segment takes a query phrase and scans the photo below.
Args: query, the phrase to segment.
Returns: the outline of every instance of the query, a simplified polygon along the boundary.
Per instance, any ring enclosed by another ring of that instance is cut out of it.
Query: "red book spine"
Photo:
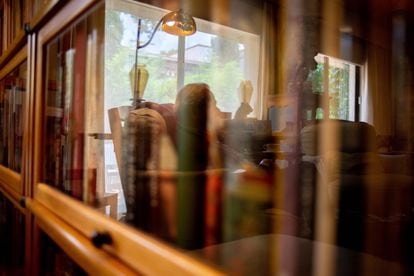
[[[72,167],[73,173],[83,169],[84,161],[84,146],[85,124],[85,91],[86,59],[87,35],[87,29],[86,22],[80,22],[75,28],[74,36],[75,40],[75,50],[76,48],[74,63],[74,88],[72,106],[72,124],[74,136],[72,151]],[[72,183],[72,195],[77,198],[82,199],[83,195],[83,189],[82,185],[83,181],[83,176],[79,175],[80,179]]]

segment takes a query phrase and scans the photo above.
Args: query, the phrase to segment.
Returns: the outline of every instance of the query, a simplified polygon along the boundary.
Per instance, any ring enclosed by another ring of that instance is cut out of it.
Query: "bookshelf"
[[[16,1],[10,0],[2,0],[0,3],[0,26],[2,26],[0,32],[1,41],[0,50],[0,55],[8,51],[16,41],[21,38],[21,34],[24,33],[24,25],[28,20],[28,0],[20,0]]]

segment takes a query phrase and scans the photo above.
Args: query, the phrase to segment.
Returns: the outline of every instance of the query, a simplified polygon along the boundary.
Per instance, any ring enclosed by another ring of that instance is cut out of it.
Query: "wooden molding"
[[[27,46],[24,46],[16,55],[12,57],[9,63],[8,63],[1,69],[0,74],[0,79],[2,79],[7,75],[17,68],[18,65],[24,61],[27,57]]]
[[[22,174],[23,178],[22,180],[24,195],[29,197],[33,197],[32,173],[32,169],[34,160],[32,159],[33,153],[34,129],[33,129],[35,114],[34,110],[35,98],[35,81],[36,47],[36,34],[28,35],[28,46],[27,67],[28,76],[26,102],[24,118],[23,139],[23,155]]]
[[[60,0],[50,0],[45,3],[47,4],[43,4],[41,9],[30,19],[30,21],[29,25],[31,30],[35,29],[35,28],[39,27],[41,22],[46,19],[47,16]],[[33,6],[30,8],[34,8]]]
[[[105,250],[121,259],[130,266],[143,274],[164,275],[168,274],[179,275],[222,275],[222,272],[200,261],[194,259],[182,252],[171,247],[154,238],[150,237],[142,232],[117,221],[109,218],[78,201],[60,192],[45,184],[38,184],[36,190],[35,199],[68,224],[75,228],[86,237],[90,237],[95,231],[101,231],[109,233],[111,235],[113,242],[111,246],[105,246]]]
[[[27,199],[26,202],[27,208],[34,214],[36,222],[44,232],[58,244],[66,254],[70,257],[91,275],[136,275],[137,273],[104,251],[97,248],[92,244],[92,242],[67,224],[62,220],[51,212],[41,204],[34,200]]]
[[[59,31],[60,31],[64,28],[71,22],[80,16],[80,14],[92,5],[100,1],[96,0],[72,0],[67,3],[52,19],[48,21],[48,22],[39,32],[39,44],[44,44],[53,37],[57,35]],[[42,49],[40,46],[38,49]],[[55,0],[51,2],[56,2]]]
[[[23,187],[20,174],[17,173],[12,170],[1,165],[0,166],[0,186],[4,188],[7,191],[11,191],[9,192],[14,198],[15,196],[13,195],[16,195],[16,199],[18,202],[19,198],[23,195]]]
[[[0,57],[0,66],[2,66],[11,59],[12,59],[18,50],[25,44],[26,40],[26,34],[22,31],[20,31],[17,35],[12,43],[13,44],[8,45],[7,49],[6,50]]]

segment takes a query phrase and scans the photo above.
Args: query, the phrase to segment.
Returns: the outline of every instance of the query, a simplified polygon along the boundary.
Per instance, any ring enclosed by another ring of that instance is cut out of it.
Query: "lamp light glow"
[[[196,24],[194,18],[189,15],[185,13],[181,10],[171,12],[167,14],[161,19],[162,23],[161,29],[165,32],[173,35],[182,36],[187,36],[192,34],[196,32]]]
[[[185,13],[181,9],[179,10],[170,12],[163,16],[158,22],[154,28],[147,42],[140,44],[141,19],[138,20],[137,41],[135,56],[135,63],[132,70],[130,76],[133,76],[134,80],[133,98],[134,102],[140,102],[144,100],[141,97],[143,93],[143,89],[146,85],[141,85],[141,81],[140,70],[137,69],[138,65],[138,50],[147,46],[150,44],[157,30],[161,26],[161,30],[167,33],[178,36],[188,36],[194,34],[196,31],[196,25],[195,21],[193,17]]]

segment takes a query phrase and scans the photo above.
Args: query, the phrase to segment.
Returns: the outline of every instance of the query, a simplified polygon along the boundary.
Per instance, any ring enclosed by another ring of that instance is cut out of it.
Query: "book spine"
[[[205,172],[208,162],[207,121],[207,102],[201,105],[187,104],[180,106],[178,113],[178,126],[177,130],[178,138],[178,170],[184,174],[179,174],[177,188],[177,242],[180,247],[187,249],[194,249],[204,247],[205,231],[205,222],[204,218],[205,210],[206,176]]]
[[[4,126],[5,115],[4,100],[5,88],[4,81],[0,81],[0,129],[3,130],[0,134],[0,164],[4,164],[5,153],[5,149],[4,149],[6,141],[5,139],[4,141],[4,136],[5,124]]]
[[[72,192],[71,178],[72,162],[72,151],[74,135],[72,131],[71,124],[71,108],[72,104],[73,84],[73,65],[74,61],[75,49],[70,49],[65,52],[64,75],[64,101],[62,126],[63,130],[62,144],[63,158],[63,191],[69,194],[73,193]]]
[[[11,141],[10,132],[12,119],[11,100],[12,90],[12,86],[10,80],[8,80],[10,79],[6,80],[6,84],[4,96],[4,107],[5,105],[4,114],[4,136],[3,136],[5,143],[5,160],[4,165],[8,167],[10,166],[10,157],[9,159],[10,151],[10,145]]]
[[[71,110],[71,119],[72,121],[71,125],[73,134],[72,161],[72,172],[76,172],[77,180],[78,181],[72,182],[72,196],[79,199],[83,199],[83,179],[84,173],[82,172],[84,169],[84,147],[85,125],[85,91],[86,57],[87,35],[87,30],[86,21],[83,21],[76,25],[74,34],[75,44],[75,53],[73,61],[73,90]]]

